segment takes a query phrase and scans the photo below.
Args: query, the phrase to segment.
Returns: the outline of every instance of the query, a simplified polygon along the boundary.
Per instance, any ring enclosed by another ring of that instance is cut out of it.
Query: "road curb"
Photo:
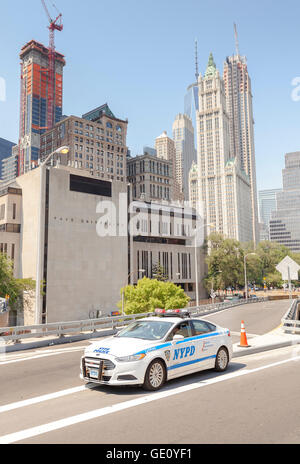
[[[249,355],[267,351],[295,345],[300,344],[300,339],[296,339],[298,340],[289,340],[278,342],[263,345],[259,346],[253,346],[246,347],[243,349],[236,349],[236,351],[233,347],[233,358],[235,358]]]

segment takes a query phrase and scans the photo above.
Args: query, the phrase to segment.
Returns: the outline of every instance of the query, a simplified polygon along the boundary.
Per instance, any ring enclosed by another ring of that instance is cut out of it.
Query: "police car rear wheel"
[[[216,359],[215,370],[219,372],[225,371],[227,368],[229,361],[228,353],[226,349],[227,348],[221,347],[223,348],[220,348],[217,354]]]
[[[164,365],[163,362],[158,359],[151,362],[146,372],[145,379],[143,386],[144,389],[149,390],[153,390],[151,391],[157,390],[165,383],[166,377],[166,370]]]

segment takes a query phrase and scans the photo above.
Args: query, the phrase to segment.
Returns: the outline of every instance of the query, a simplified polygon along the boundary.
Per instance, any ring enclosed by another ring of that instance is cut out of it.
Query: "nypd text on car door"
[[[170,351],[170,360],[168,368],[168,377],[170,378],[178,376],[184,373],[196,371],[200,369],[210,368],[214,366],[217,348],[217,335],[215,331],[215,326],[204,321],[196,320],[192,320],[190,321],[185,321],[177,325],[170,335],[170,339],[173,339]],[[178,339],[180,335],[182,339]],[[175,341],[173,338],[175,335]]]
[[[191,324],[189,320],[185,320],[177,325],[172,331],[168,338],[171,342],[170,353],[170,359],[168,367],[168,377],[170,378],[175,377],[187,372],[195,369],[194,363],[196,358],[196,346],[192,336],[192,328]]]

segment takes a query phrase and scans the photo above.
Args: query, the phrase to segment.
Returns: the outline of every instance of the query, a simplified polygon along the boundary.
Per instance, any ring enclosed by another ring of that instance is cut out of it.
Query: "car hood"
[[[139,352],[148,349],[165,344],[160,340],[156,340],[152,341],[134,338],[120,337],[110,337],[108,339],[94,343],[85,350],[85,356],[94,356],[111,355],[117,357],[128,356]]]

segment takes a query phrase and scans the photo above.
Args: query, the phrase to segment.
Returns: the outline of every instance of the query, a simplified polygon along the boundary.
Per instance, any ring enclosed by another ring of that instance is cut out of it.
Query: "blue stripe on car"
[[[145,354],[149,352],[161,349],[172,345],[171,342],[167,342],[169,343],[165,343],[165,344],[153,347],[143,350],[137,353],[134,354],[136,355],[141,354]]]
[[[181,363],[168,367],[167,370],[171,370],[182,367],[192,364],[193,364],[204,361],[210,359],[216,358],[216,355],[211,355],[213,356],[209,356],[201,358],[194,360],[189,361],[182,363]]]
[[[212,337],[213,336],[221,335],[224,333],[222,332],[215,332],[206,334],[198,336],[197,336],[186,338],[183,340],[178,341],[176,344],[186,343],[184,342],[188,341],[192,341],[204,338]]]

